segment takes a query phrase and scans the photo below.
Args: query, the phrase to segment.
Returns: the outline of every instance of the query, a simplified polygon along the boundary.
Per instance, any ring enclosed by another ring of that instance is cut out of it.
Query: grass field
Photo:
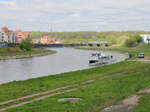
[[[150,108],[150,99],[149,101],[150,97],[150,93],[149,95],[147,95],[141,98],[140,101],[140,105],[133,111],[136,112],[149,112]]]
[[[74,91],[51,97],[38,101],[16,108],[5,111],[3,112],[100,112],[103,108],[111,105],[137,92],[142,89],[150,88],[150,64],[141,62],[132,61],[128,60],[128,61],[115,64],[106,66],[98,67],[90,69],[60,74],[59,75],[43,77],[24,81],[18,81],[0,85],[0,102],[5,101],[27,95],[44,91],[50,90],[68,85],[79,83],[89,80],[93,80],[101,78],[108,76],[109,78],[101,80],[97,80],[90,84],[83,86],[78,86],[76,91]],[[149,51],[150,49],[148,45],[142,45],[135,48],[110,48],[105,50],[117,50],[123,52],[128,52],[135,57],[139,52],[144,52],[149,58],[150,54]],[[149,112],[150,107],[149,105],[150,101],[147,101],[150,96],[147,95],[141,98],[139,107],[135,109],[135,112]],[[83,99],[79,102],[74,103],[66,102],[56,102],[60,98],[67,98],[72,97]],[[111,77],[115,75],[117,77]]]
[[[89,78],[91,79],[101,77],[108,75],[113,75],[117,74],[124,75],[129,75],[124,77],[119,77],[107,79],[101,81],[97,81],[91,84],[84,87],[78,87],[80,88],[76,91],[60,95],[49,98],[29,104],[23,106],[15,109],[11,109],[5,112],[29,112],[27,111],[36,112],[98,112],[105,107],[110,105],[130,95],[131,95],[144,88],[149,88],[150,86],[150,68],[149,64],[145,64],[137,62],[121,62],[123,63],[116,64],[112,66],[98,67],[93,69],[80,71],[72,73],[63,74],[59,76],[48,77],[36,79],[31,80],[27,81],[13,83],[1,85],[1,91],[0,89],[1,95],[1,100],[5,100],[9,98],[14,98],[23,95],[24,92],[32,93],[35,92],[54,88],[59,85],[69,84],[75,82],[77,82],[85,80]],[[61,103],[56,101],[60,98],[64,98],[66,97],[73,97],[82,98],[83,100],[77,103],[71,103],[67,102]],[[43,82],[43,86],[39,85]],[[31,82],[32,83],[27,83],[27,82]],[[51,83],[54,82],[56,83]],[[50,87],[47,86],[49,85]]]

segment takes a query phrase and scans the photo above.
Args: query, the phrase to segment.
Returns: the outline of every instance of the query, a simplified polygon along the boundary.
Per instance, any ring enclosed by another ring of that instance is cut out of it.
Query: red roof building
[[[10,30],[9,29],[9,28],[5,26],[6,27],[2,27],[0,33],[0,42],[14,43],[16,43],[16,35],[14,31]]]
[[[51,37],[51,38],[47,36],[43,36],[42,38],[41,36],[40,43],[45,44],[56,43],[54,44],[61,43],[61,40],[60,39],[55,37]]]
[[[49,42],[49,37],[47,36],[43,36],[42,38],[41,36],[40,43],[44,44],[48,44]]]
[[[51,43],[61,43],[61,40],[59,38],[53,37],[54,38],[50,38],[49,41]]]
[[[17,30],[15,31],[17,39],[17,43],[21,43],[22,41],[23,40],[27,38],[30,38],[31,36],[29,32],[24,32],[20,30]]]

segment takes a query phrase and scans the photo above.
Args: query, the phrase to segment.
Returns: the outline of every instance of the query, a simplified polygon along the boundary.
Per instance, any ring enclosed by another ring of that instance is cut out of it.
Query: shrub
[[[20,42],[19,48],[26,51],[31,51],[33,47],[33,44],[31,39],[29,38],[24,39],[21,43]]]
[[[134,47],[140,43],[142,42],[142,38],[138,35],[135,36],[126,40],[125,42],[125,46],[130,47]]]
[[[133,47],[136,46],[136,43],[134,39],[127,39],[125,42],[125,46],[129,47]]]

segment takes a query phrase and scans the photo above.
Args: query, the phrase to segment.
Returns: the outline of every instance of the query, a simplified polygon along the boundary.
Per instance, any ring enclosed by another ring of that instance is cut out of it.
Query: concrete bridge
[[[40,48],[53,47],[75,47],[82,46],[86,46],[88,44],[34,44],[35,49],[36,48]]]
[[[87,46],[87,44],[34,44],[34,47],[37,48],[43,48],[50,47],[48,48],[57,47],[74,47],[83,46]],[[11,47],[15,47],[16,46],[20,44],[12,43],[8,43],[7,46]]]

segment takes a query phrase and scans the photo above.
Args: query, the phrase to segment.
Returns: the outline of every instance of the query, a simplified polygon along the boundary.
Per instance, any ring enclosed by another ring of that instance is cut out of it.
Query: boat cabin
[[[103,55],[100,53],[92,53],[90,59],[89,60],[89,64],[105,64],[109,62],[110,60],[110,59],[114,58],[111,56],[107,56]]]

